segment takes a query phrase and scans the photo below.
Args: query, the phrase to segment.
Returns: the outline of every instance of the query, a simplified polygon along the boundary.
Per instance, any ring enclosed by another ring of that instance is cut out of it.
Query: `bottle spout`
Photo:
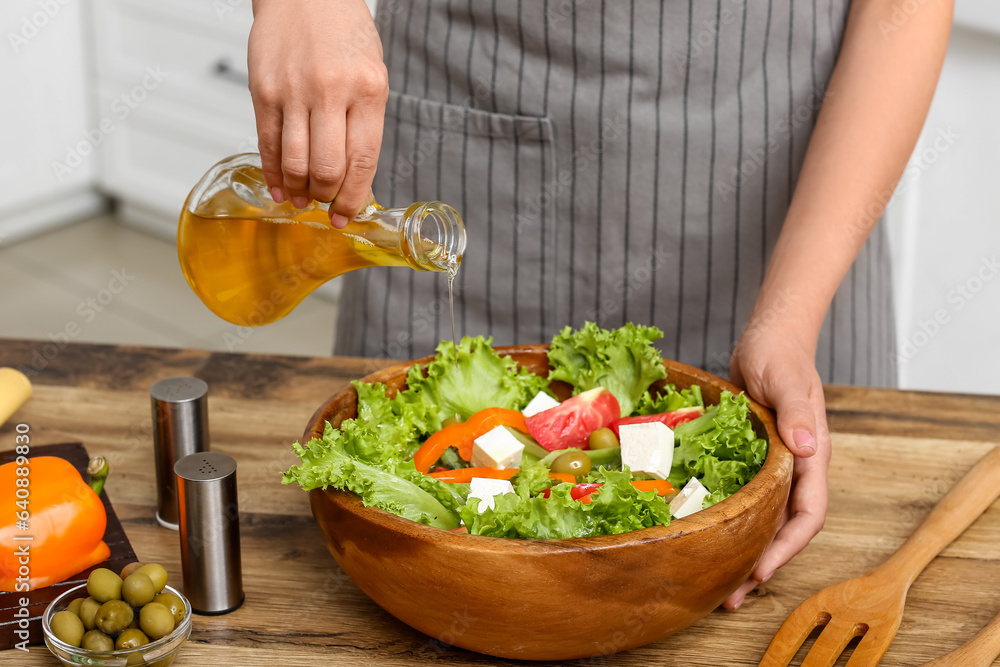
[[[458,212],[450,206],[439,201],[414,203],[405,212],[404,236],[407,246],[405,254],[412,267],[418,270],[444,272],[452,276],[456,274],[463,257],[467,242],[465,226]]]

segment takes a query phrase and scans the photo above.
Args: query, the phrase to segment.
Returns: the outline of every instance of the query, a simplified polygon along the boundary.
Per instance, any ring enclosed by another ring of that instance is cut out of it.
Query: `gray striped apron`
[[[777,239],[843,33],[848,0],[772,1],[536,0],[382,0],[377,15],[391,87],[375,190],[378,201],[394,206],[436,198],[454,205],[464,217],[470,242],[456,284],[457,335],[492,335],[495,344],[546,342],[565,324],[577,327],[589,319],[611,328],[628,321],[659,326],[665,334],[659,345],[666,356],[726,376],[729,356],[752,310],[767,261]],[[429,354],[440,340],[451,336],[444,276],[393,268],[358,271],[346,277],[337,329],[336,354],[406,358]],[[824,382],[895,386],[889,256],[883,227],[878,225],[835,296],[820,335],[816,363]]]

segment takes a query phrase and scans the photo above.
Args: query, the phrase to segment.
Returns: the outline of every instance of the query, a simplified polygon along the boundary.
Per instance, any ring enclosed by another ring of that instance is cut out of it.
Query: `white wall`
[[[0,243],[7,243],[95,210],[102,202],[91,188],[97,168],[92,156],[71,155],[76,144],[86,139],[86,132],[93,130],[86,94],[89,87],[84,45],[83,6],[78,0],[4,0],[0,7],[0,90],[4,90],[0,113]]]
[[[956,21],[939,87],[920,141],[888,213],[896,285],[900,381],[903,388],[1000,394],[1000,217],[1000,42],[1000,4],[993,0],[957,0]]]

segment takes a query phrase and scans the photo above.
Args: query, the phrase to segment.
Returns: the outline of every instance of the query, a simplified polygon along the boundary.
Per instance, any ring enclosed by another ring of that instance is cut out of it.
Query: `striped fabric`
[[[579,326],[589,319],[611,328],[629,321],[659,326],[665,334],[660,346],[666,356],[726,375],[729,356],[751,311],[780,228],[837,53],[847,11],[847,0],[773,1],[530,0],[383,0],[377,15],[391,87],[375,194],[387,206],[437,198],[455,206],[465,218],[470,242],[455,288],[458,335],[493,335],[495,344],[544,342],[565,325]],[[445,277],[394,268],[358,271],[346,277],[337,335],[337,354],[406,358],[429,354],[440,339],[450,336]],[[878,226],[839,290],[821,331],[816,363],[824,382],[895,385],[890,269],[883,228]]]

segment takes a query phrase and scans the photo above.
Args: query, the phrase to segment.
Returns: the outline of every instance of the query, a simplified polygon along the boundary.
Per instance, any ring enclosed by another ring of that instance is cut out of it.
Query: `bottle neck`
[[[408,265],[415,270],[443,272],[453,276],[457,271],[466,247],[466,233],[463,221],[455,209],[441,202],[416,202],[405,208],[383,209],[376,205],[366,208],[352,223],[374,223],[381,228],[394,230],[396,245],[395,249]],[[385,247],[390,239],[384,237],[375,244]],[[349,224],[347,231],[351,233],[353,224]]]

